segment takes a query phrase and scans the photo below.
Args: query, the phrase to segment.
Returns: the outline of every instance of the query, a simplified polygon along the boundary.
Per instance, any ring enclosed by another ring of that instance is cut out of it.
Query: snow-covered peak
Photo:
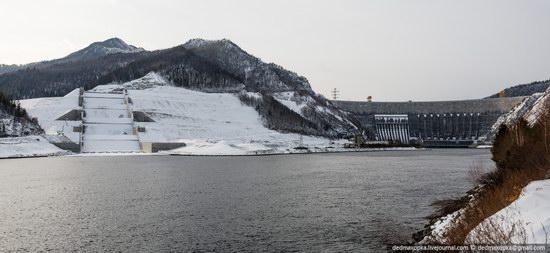
[[[115,48],[126,51],[132,51],[136,49],[136,47],[129,45],[122,40],[118,38],[115,37],[104,41],[102,42],[96,42],[91,45],[99,45],[108,48]]]
[[[227,39],[217,40],[208,40],[199,38],[195,38],[188,41],[188,42],[183,45],[186,49],[193,49],[208,46],[218,45],[228,49],[237,49],[241,50],[236,44],[231,41]]]
[[[146,51],[144,49],[129,45],[122,40],[118,38],[113,38],[100,42],[95,42],[83,49],[71,54],[61,60],[70,61],[87,60],[96,58],[111,54],[120,53],[134,53]]]
[[[194,38],[185,43],[183,46],[188,49],[200,47],[208,44],[214,42],[212,41],[199,38]]]
[[[140,52],[144,51],[144,49],[129,45],[122,40],[118,38],[115,37],[104,41],[102,42],[95,42],[90,45],[87,49],[94,49],[101,50],[107,54],[112,53],[131,53]]]

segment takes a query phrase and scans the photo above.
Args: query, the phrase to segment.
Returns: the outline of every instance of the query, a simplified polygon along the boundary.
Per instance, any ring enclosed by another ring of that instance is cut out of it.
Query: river
[[[233,252],[238,251],[269,252],[278,251],[377,251],[386,249],[386,244],[410,239],[410,235],[426,223],[425,217],[435,210],[430,204],[434,201],[461,195],[472,186],[467,179],[467,170],[474,162],[492,166],[489,150],[469,149],[434,149],[436,150],[265,156],[257,157],[192,157],[158,156],[62,157],[0,160],[0,251],[183,251]]]

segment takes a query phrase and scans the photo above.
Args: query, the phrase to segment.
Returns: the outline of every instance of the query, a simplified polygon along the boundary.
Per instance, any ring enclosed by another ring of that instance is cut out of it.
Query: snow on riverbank
[[[485,233],[488,227],[491,233],[495,234],[499,232],[511,235],[510,241],[517,244],[546,244],[550,243],[550,179],[530,182],[522,191],[520,197],[505,208],[488,218],[471,231],[467,238],[467,242],[478,243],[486,243]]]
[[[270,149],[264,145],[257,143],[237,143],[233,144],[226,141],[212,142],[201,140],[189,140],[185,142],[187,146],[170,151],[164,152],[168,154],[193,155],[244,155],[259,154],[270,151]]]
[[[278,144],[244,143],[233,143],[225,141],[214,142],[201,140],[187,140],[185,142],[188,146],[172,150],[161,152],[162,154],[177,155],[202,156],[217,156],[221,155],[226,156],[237,156],[260,155],[294,154],[321,153],[352,152],[386,151],[411,150],[421,150],[412,147],[402,148],[346,148],[329,146],[304,145],[305,149],[297,149],[292,144],[276,143]]]
[[[465,244],[504,244],[508,243],[521,244],[543,244],[547,245],[550,241],[550,179],[530,182],[523,190],[518,199],[477,225],[468,235],[465,240]],[[451,227],[462,222],[466,208],[461,209],[441,218],[431,226],[430,234],[418,243],[421,244],[444,244],[448,243],[448,232]]]
[[[465,209],[461,209],[456,211],[438,219],[435,223],[430,226],[430,234],[424,237],[418,244],[448,244],[447,237],[447,232],[452,226],[462,221],[460,219]]]
[[[71,154],[71,152],[62,150],[51,144],[44,138],[40,136],[27,136],[29,137],[0,138],[0,158],[9,158],[32,157],[54,156]]]
[[[76,89],[63,97],[55,97],[20,100],[21,106],[26,109],[30,116],[38,119],[40,125],[47,135],[57,136],[58,132],[62,132],[66,136],[72,141],[78,143],[79,141],[79,132],[73,132],[73,126],[79,126],[83,123],[79,120],[77,121],[57,120],[57,118],[74,109],[78,110],[79,108],[78,103],[79,89]]]

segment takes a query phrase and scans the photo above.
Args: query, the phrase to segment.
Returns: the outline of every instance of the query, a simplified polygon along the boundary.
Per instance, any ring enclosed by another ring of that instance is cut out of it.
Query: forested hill
[[[0,137],[13,136],[22,136],[38,134],[42,133],[42,129],[38,125],[35,119],[31,119],[28,115],[26,111],[17,103],[12,102],[7,96],[0,92]]]
[[[503,90],[504,91],[502,95],[506,96],[507,97],[530,96],[536,93],[540,93],[545,92],[550,85],[550,80],[547,80],[543,81],[539,81],[526,84],[523,84],[510,87]],[[495,98],[499,97],[499,92],[488,97],[486,98]]]
[[[6,73],[15,71],[19,69],[21,67],[18,65],[14,65],[16,64],[10,65],[0,64],[0,75]]]
[[[278,92],[311,89],[307,79],[272,63],[265,63],[241,49],[235,44],[228,40],[209,41],[200,39],[193,39],[185,44],[168,49],[150,52],[128,45],[119,39],[114,38],[100,43],[96,42],[89,46],[64,58],[19,66],[13,65],[3,65],[3,75],[0,71],[0,90],[17,99],[21,99],[64,95],[75,88],[84,86],[90,88],[100,84],[129,81],[143,76],[152,71],[160,73],[177,86],[208,92],[234,92],[244,89],[251,91]]]
[[[339,137],[350,136],[359,131],[360,124],[354,117],[340,110],[324,97],[315,93],[306,78],[273,63],[266,63],[245,51],[229,40],[210,40],[194,39],[182,45],[167,49],[154,51],[147,51],[127,44],[118,39],[113,39],[98,43],[94,43],[87,48],[60,59],[28,65],[24,68],[9,72],[0,75],[0,90],[18,99],[55,96],[63,96],[79,86],[89,89],[101,84],[126,82],[140,78],[151,72],[156,72],[175,86],[205,92],[239,93],[244,92],[253,92],[261,94],[262,99],[258,100],[244,96],[240,96],[243,102],[253,106],[265,119],[267,126],[276,130],[311,134],[329,137]],[[294,105],[282,105],[279,100],[290,99]],[[302,119],[290,124],[291,118]],[[105,47],[118,49],[96,49]],[[93,53],[91,58],[89,52]]]

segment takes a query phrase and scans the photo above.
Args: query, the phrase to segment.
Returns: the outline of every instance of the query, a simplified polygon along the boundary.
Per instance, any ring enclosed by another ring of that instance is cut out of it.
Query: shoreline
[[[386,148],[364,149],[343,150],[325,151],[303,152],[276,152],[270,153],[248,154],[187,154],[171,153],[168,151],[164,151],[160,153],[172,156],[197,156],[206,157],[210,156],[215,157],[241,157],[260,156],[264,156],[287,155],[297,155],[320,154],[325,154],[344,153],[348,153],[371,152],[380,152],[389,151],[387,152],[396,151],[422,151],[428,149],[409,147],[411,148]]]
[[[166,156],[209,157],[244,157],[265,156],[288,155],[326,154],[343,153],[375,152],[408,151],[423,151],[429,149],[421,148],[416,148],[412,147],[408,148],[401,147],[399,148],[380,148],[358,149],[347,149],[343,150],[341,149],[328,151],[290,152],[274,152],[251,154],[189,154],[175,153],[168,151],[163,151],[156,153],[117,152],[109,153],[80,153],[58,154],[48,154],[32,155],[24,156],[26,155],[7,157],[0,157],[0,159],[15,159],[34,158],[57,157],[61,157],[65,156],[70,157],[101,157],[124,156]]]
[[[297,155],[320,154],[354,153],[379,152],[411,151],[423,151],[436,149],[438,148],[398,147],[392,147],[388,148],[334,148],[334,150],[316,149],[318,150],[301,151],[263,152],[244,154],[222,154],[214,153],[210,154],[204,153],[182,153],[167,151],[161,151],[156,153],[134,152],[114,152],[84,153],[73,153],[69,151],[63,151],[58,153],[23,155],[19,155],[7,157],[0,157],[0,160],[9,159],[39,158],[54,157],[102,157],[125,156],[173,156],[196,157],[243,157],[266,156]]]

